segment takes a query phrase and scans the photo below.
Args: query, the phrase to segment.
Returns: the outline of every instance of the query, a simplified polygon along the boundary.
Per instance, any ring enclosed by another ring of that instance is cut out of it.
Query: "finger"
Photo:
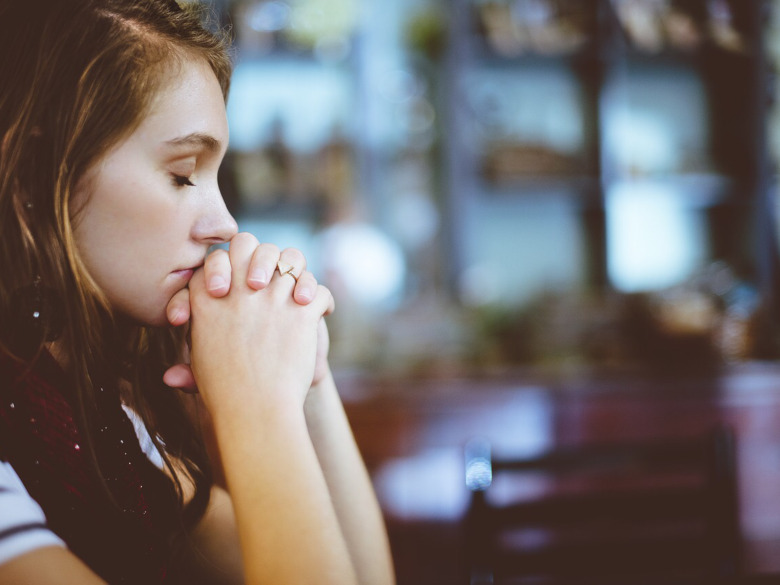
[[[213,251],[207,258],[204,267],[206,286],[207,290],[212,297],[219,298],[228,294],[231,284],[231,263],[229,255],[227,251],[221,248]]]
[[[318,283],[312,272],[304,271],[298,279],[293,291],[293,297],[296,302],[301,305],[307,305],[313,300],[317,292]]]
[[[166,313],[169,323],[173,326],[178,326],[187,322],[190,317],[190,309],[189,290],[185,288],[176,293],[169,302],[166,309]]]
[[[167,386],[181,390],[188,393],[197,393],[198,389],[190,366],[183,364],[177,364],[168,369],[163,375],[163,381]]]
[[[328,304],[324,313],[323,312],[323,316],[327,316],[332,314],[335,310],[336,306],[335,305],[335,299],[332,294],[330,290],[323,286],[327,291]]]
[[[314,300],[314,307],[321,311],[321,315],[326,316],[332,314],[335,309],[335,301],[333,296],[329,289],[323,285],[317,285],[317,293]]]
[[[321,317],[318,327],[317,354],[312,384],[318,384],[326,377],[329,370],[329,366],[327,357],[329,348],[329,335],[325,319]]]
[[[280,274],[292,276],[296,282],[306,269],[307,265],[305,257],[300,250],[293,248],[286,248],[281,253],[277,264],[277,268]]]
[[[193,276],[190,280],[188,287],[191,295],[201,294],[206,285],[205,280],[205,270],[196,270]]]
[[[268,243],[261,243],[255,250],[252,256],[248,270],[247,283],[250,287],[256,290],[260,290],[266,287],[269,283],[280,258],[280,253],[279,249],[276,245]]]
[[[231,282],[237,285],[240,283],[247,283],[250,263],[253,255],[259,244],[258,240],[251,234],[242,231],[231,239],[229,249],[229,256],[231,268]]]

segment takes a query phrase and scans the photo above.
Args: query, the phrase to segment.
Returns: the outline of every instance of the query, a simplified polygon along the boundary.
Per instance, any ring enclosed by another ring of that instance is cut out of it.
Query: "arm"
[[[290,409],[277,403],[268,417],[256,417],[260,409],[248,408],[243,411],[244,416],[237,412],[223,418],[225,424],[216,423],[218,442],[222,453],[227,483],[232,498],[248,583],[357,583],[348,550],[330,496],[329,490],[307,431],[304,417],[298,409]],[[242,432],[242,428],[253,428],[250,432]]]
[[[351,560],[362,584],[378,584],[394,583],[392,562],[382,517],[366,470],[353,437],[327,363],[328,342],[327,329],[322,319],[319,325],[320,337],[317,343],[317,361],[313,385],[307,395],[304,412],[309,434],[326,482],[341,530],[345,538]],[[216,569],[215,580],[221,583],[240,582],[240,564],[234,561],[231,569],[229,550],[237,550],[234,518],[229,494],[221,490],[214,490],[212,504],[195,535],[196,543],[206,561],[212,559],[218,562],[195,562],[198,575],[211,574]],[[272,274],[281,254],[275,246],[262,243],[253,254],[248,274]],[[317,283],[310,273],[304,271],[295,286],[293,297],[298,304],[305,305],[311,302]],[[205,267],[206,280],[216,273],[229,283],[232,277],[229,259],[225,254],[220,258],[213,258]],[[181,376],[169,376],[168,383],[174,386],[195,387],[191,372],[187,368],[180,371]],[[189,296],[173,300],[169,314],[189,315]],[[251,287],[261,289],[268,285],[268,278],[248,282]],[[229,285],[220,291],[209,290],[210,295],[219,298],[228,293]],[[220,475],[222,469],[219,452],[213,448]],[[296,263],[305,265],[305,259],[298,257]],[[213,421],[209,419],[206,427],[213,428]]]
[[[305,402],[304,411],[310,435],[332,499],[335,511],[360,583],[367,585],[394,584],[393,569],[383,519],[375,498],[368,474],[356,446],[330,371],[326,366],[320,381],[310,389]],[[228,585],[243,583],[239,541],[231,499],[225,490],[215,487],[212,491],[209,507],[194,533],[195,557],[188,558],[187,579],[189,583],[217,583]]]
[[[241,548],[236,527],[235,515],[230,496],[224,489],[214,486],[211,491],[210,500],[205,513],[189,536],[191,546],[184,557],[177,559],[177,566],[173,567],[174,574],[179,578],[175,581],[194,585],[241,585],[245,583],[242,564]]]
[[[320,382],[311,388],[305,401],[305,412],[308,428],[333,501],[334,506],[359,582],[366,585],[391,585],[395,582],[392,560],[383,519],[370,479],[355,442],[332,376],[329,369]]]
[[[79,559],[69,551],[61,547],[51,546],[34,550],[14,558],[7,562],[0,565],[0,583],[7,584],[42,585],[49,585],[57,583],[77,583],[85,585],[97,585],[105,583]]]
[[[192,368],[202,397],[210,412],[235,514],[247,583],[356,583],[355,573],[321,466],[308,431],[303,405],[313,375],[317,338],[317,324],[332,302],[327,291],[321,288],[311,305],[301,306],[292,301],[293,278],[278,275],[260,292],[246,287],[249,260],[256,245],[246,235],[235,238],[230,247],[231,291],[220,299],[207,294],[204,272],[197,273],[190,286],[192,317]]]

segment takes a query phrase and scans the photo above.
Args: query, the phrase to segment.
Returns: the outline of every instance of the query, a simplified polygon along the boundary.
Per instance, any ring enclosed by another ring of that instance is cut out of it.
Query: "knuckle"
[[[188,289],[182,289],[187,291],[187,297],[188,299],[194,296],[204,288],[205,284],[205,277],[203,271],[197,270],[190,281]]]
[[[305,264],[305,257],[302,251],[296,248],[287,248],[281,253],[294,262],[297,260]]]
[[[215,263],[218,268],[224,271],[230,272],[231,263],[229,254],[226,252],[219,255]]]
[[[206,259],[204,269],[208,271],[212,270],[214,267],[229,261],[228,253],[226,250],[219,248],[211,252]]]
[[[332,302],[333,297],[330,289],[323,285],[318,283],[317,288],[317,296],[320,297],[320,296],[327,301]]]
[[[303,280],[307,284],[313,285],[315,288],[318,284],[317,279],[311,271],[305,270],[299,278],[299,285],[301,280]]]
[[[279,257],[281,252],[278,246],[272,243],[260,243],[259,246],[259,251],[264,257],[273,258],[275,259]]]
[[[241,247],[249,246],[256,247],[259,245],[257,238],[252,234],[248,232],[239,232],[231,241],[231,250],[234,245]]]

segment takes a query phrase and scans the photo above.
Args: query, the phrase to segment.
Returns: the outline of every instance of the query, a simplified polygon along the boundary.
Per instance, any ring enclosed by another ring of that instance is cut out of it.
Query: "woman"
[[[168,0],[0,0],[0,267],[0,583],[16,583],[393,583],[392,569],[381,516],[327,365],[327,332],[322,318],[334,308],[329,291],[316,283],[299,251],[260,244],[251,235],[239,233],[219,194],[216,176],[228,139],[224,105],[231,71],[224,40],[204,29],[195,8]],[[210,462],[224,479],[225,488],[213,484]],[[206,254],[212,245],[228,243],[230,247]],[[192,363],[183,363],[189,345]],[[215,445],[210,459],[204,444]]]

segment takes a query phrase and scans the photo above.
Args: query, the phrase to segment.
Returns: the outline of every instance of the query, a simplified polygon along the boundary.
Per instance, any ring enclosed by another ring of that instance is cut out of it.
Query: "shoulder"
[[[36,549],[51,546],[65,547],[63,541],[47,528],[45,515],[39,505],[31,498],[18,476],[9,463],[0,461],[0,565],[14,558]]]

